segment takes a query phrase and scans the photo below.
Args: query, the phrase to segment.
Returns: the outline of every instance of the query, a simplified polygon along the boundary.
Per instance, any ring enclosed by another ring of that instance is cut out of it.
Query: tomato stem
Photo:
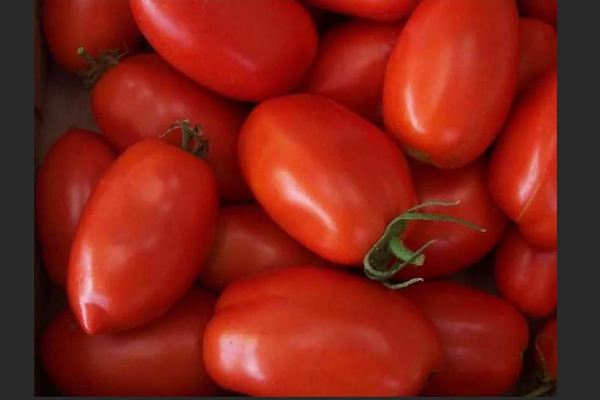
[[[208,156],[209,150],[209,141],[204,135],[203,130],[201,125],[197,124],[192,127],[188,119],[184,119],[175,122],[164,132],[158,136],[162,138],[178,130],[181,132],[181,148],[197,157],[204,159]]]
[[[94,86],[97,80],[103,75],[105,71],[114,66],[118,65],[122,57],[124,57],[128,52],[127,46],[124,43],[124,50],[116,49],[112,49],[102,53],[96,58],[95,58],[86,51],[84,47],[79,47],[76,51],[78,56],[82,57],[89,65],[89,68],[85,71],[79,74],[85,88],[88,89]]]
[[[544,395],[550,394],[555,388],[556,387],[554,382],[547,382],[542,384],[530,392],[525,395],[524,397],[538,397]]]

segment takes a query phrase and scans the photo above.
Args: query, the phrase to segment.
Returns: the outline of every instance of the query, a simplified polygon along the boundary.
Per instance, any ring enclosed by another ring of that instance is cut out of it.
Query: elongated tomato
[[[405,16],[409,15],[420,0],[307,0],[307,2],[321,8],[331,11],[369,19],[384,21],[390,21],[397,20]]]
[[[71,308],[85,331],[90,334],[114,332],[133,328],[157,318],[177,302],[189,289],[200,271],[212,243],[216,229],[218,202],[215,180],[209,167],[205,162],[175,147],[156,139],[148,139],[131,147],[116,160],[98,184],[87,204],[73,243],[68,274],[68,295]]]
[[[532,18],[520,18],[520,57],[518,81],[517,88],[518,93],[522,93],[526,88],[530,84],[542,75],[548,69],[556,64],[556,44],[557,46],[556,32],[553,26],[540,20]]]

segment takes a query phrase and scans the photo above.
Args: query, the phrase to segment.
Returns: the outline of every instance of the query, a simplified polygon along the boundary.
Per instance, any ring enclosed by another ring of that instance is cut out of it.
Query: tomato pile
[[[58,392],[69,395],[209,395],[232,394],[259,396],[448,396],[522,394],[547,394],[556,390],[557,216],[557,143],[556,0],[44,0],[43,31],[53,62],[84,80],[99,133],[75,127],[62,134],[47,153],[36,176],[36,226],[43,264],[48,276],[67,296],[64,308],[52,316],[41,337],[40,358],[48,377]],[[494,283],[488,286],[463,278],[477,268]]]

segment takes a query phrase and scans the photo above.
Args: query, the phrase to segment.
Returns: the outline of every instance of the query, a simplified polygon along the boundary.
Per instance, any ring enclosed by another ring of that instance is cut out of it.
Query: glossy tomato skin
[[[428,377],[442,361],[441,344],[432,323],[410,302],[399,293],[362,278],[343,273],[320,268],[298,266],[281,270],[234,283],[225,290],[218,301],[214,317],[207,326],[204,338],[204,361],[210,376],[221,385],[236,392],[258,396],[397,396],[418,394]]]
[[[219,389],[208,376],[202,362],[202,337],[205,327],[213,312],[215,299],[212,294],[193,288],[180,303],[162,317],[144,326],[126,332],[111,334],[89,335],[82,331],[72,313],[66,310],[54,318],[43,334],[41,351],[43,363],[50,378],[63,394],[81,396],[173,396],[214,395],[219,393]]]
[[[43,5],[43,25],[44,35],[55,61],[66,70],[73,72],[80,72],[90,68],[89,64],[76,52],[79,47],[84,47],[89,54],[95,57],[106,51],[118,49],[131,52],[136,50],[141,43],[142,35],[135,23],[129,7],[129,0],[104,0],[100,1],[86,0],[44,0]]]
[[[383,94],[383,114],[386,127],[414,157],[442,168],[459,168],[477,159],[493,141],[502,126],[511,106],[516,86],[518,62],[518,14],[513,0],[422,0],[405,25],[391,54],[386,71]]]
[[[487,172],[487,164],[484,159],[480,159],[462,168],[450,170],[440,170],[427,165],[415,162],[410,165],[419,203],[436,200],[461,201],[459,205],[452,207],[430,207],[424,211],[452,216],[466,220],[486,229],[484,233],[476,231],[455,223],[422,221],[415,223],[414,229],[408,234],[405,241],[407,246],[412,249],[418,249],[433,238],[438,241],[425,251],[425,263],[419,267],[407,266],[395,276],[403,280],[414,277],[431,278],[449,275],[474,264],[493,249],[501,238],[507,224],[507,219],[503,213],[496,205],[488,187]]]
[[[157,52],[170,64],[199,83],[217,92],[239,100],[257,101],[289,92],[300,82],[316,54],[317,34],[312,17],[301,4],[294,0],[260,0],[250,1],[228,0],[182,0],[178,1],[164,0],[129,0],[137,23],[146,38]]]
[[[191,125],[199,124],[203,127],[203,135],[209,140],[209,153],[207,161],[213,167],[218,184],[221,197],[228,202],[244,201],[252,197],[241,176],[237,155],[237,137],[247,113],[243,107],[229,100],[216,95],[183,76],[154,53],[133,55],[106,72],[96,84],[92,93],[92,108],[96,122],[105,136],[121,152],[140,140],[157,137],[165,132],[176,121],[188,119]],[[179,145],[181,141],[179,134],[173,133],[167,137],[170,142]]]
[[[522,15],[537,18],[556,26],[557,16],[557,0],[519,0],[519,9]]]
[[[264,211],[257,205],[235,205],[222,208],[219,215],[216,237],[209,259],[201,275],[200,280],[203,286],[214,291],[221,291],[227,286],[236,280],[288,266],[309,264],[314,265],[327,265],[328,263],[312,253],[297,242],[272,221]]]
[[[361,266],[364,257],[373,244],[382,236],[388,223],[415,203],[415,193],[406,161],[398,146],[384,132],[351,111],[329,99],[317,95],[299,94],[272,99],[262,103],[251,112],[242,129],[239,140],[239,150],[242,173],[258,201],[271,218],[289,234],[310,250],[331,262],[351,266]]]
[[[547,70],[556,64],[556,44],[557,46],[556,32],[553,26],[540,20],[533,18],[520,18],[520,57],[517,90],[518,93],[522,93],[526,88],[530,84],[538,78]]]
[[[346,14],[358,17],[381,21],[394,21],[410,14],[420,0],[307,0],[307,2],[321,8],[338,13]]]
[[[35,188],[35,200],[37,235],[39,240],[43,264],[51,280],[61,286],[65,286],[71,245],[82,213],[88,198],[98,181],[116,157],[115,152],[105,140],[97,133],[83,129],[73,128],[61,135],[48,152],[37,174]]]
[[[388,58],[402,27],[402,23],[379,23],[360,21],[350,21],[334,27],[325,33],[321,38],[317,55],[305,79],[301,88],[303,92],[318,94],[332,99],[370,120],[377,122],[381,122],[381,104],[384,76]]]
[[[521,368],[522,354],[528,344],[529,335],[527,323],[518,311],[508,303],[496,297],[479,290],[449,282],[437,281],[431,281],[413,285],[401,292],[420,307],[436,326],[444,346],[445,363],[427,384],[422,394],[426,396],[492,396],[504,394],[518,379]]]
[[[536,360],[539,366],[549,377],[555,381],[557,380],[557,319],[555,315],[546,322],[536,336],[535,342]]]
[[[518,226],[522,233],[530,243],[555,249],[557,240],[556,226],[557,206],[557,98],[556,70],[555,68],[534,82],[515,107],[504,131],[496,144],[491,158],[489,178],[491,191],[497,203]]]
[[[157,318],[177,302],[192,285],[200,270],[211,246],[216,228],[218,205],[216,184],[210,168],[205,162],[158,139],[147,139],[131,147],[116,160],[100,181],[89,200],[83,215],[72,246],[68,276],[68,295],[71,308],[85,331],[90,334],[114,332],[134,328]]]

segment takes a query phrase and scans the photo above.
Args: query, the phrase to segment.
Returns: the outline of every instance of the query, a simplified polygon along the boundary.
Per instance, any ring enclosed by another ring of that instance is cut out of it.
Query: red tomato
[[[354,16],[383,21],[388,21],[397,20],[411,13],[420,0],[307,0],[307,2],[316,6],[322,8],[338,13],[348,14]]]
[[[516,106],[503,133],[496,144],[490,163],[490,187],[497,203],[516,223],[527,240],[533,244],[546,247],[555,248],[557,238],[556,229],[557,195],[557,97],[556,68],[537,80]]]
[[[402,31],[389,59],[383,90],[383,113],[386,126],[414,157],[442,168],[457,168],[476,160],[492,142],[504,123],[512,103],[517,78],[518,58],[518,15],[513,0],[423,0],[412,14]]]
[[[110,142],[118,149],[122,151],[140,140],[159,136],[178,120],[188,119],[191,124],[200,124],[209,143],[208,163],[213,167],[222,197],[227,201],[239,201],[248,200],[251,195],[240,174],[237,153],[237,137],[247,112],[240,106],[224,98],[221,98],[180,74],[155,54],[140,54],[128,58],[106,72],[94,87],[92,94],[92,108],[99,127]],[[180,134],[169,135],[169,141],[180,144]]]
[[[132,51],[138,48],[141,42],[142,36],[137,27],[131,14],[128,0],[104,0],[100,1],[88,0],[43,0],[43,25],[44,35],[55,61],[62,67],[72,72],[81,72],[91,67],[82,57],[77,54],[77,49],[82,46],[91,56],[96,57],[105,52],[118,49]]]
[[[536,359],[539,365],[550,378],[555,381],[557,380],[557,318],[555,316],[548,320],[537,335],[535,341]]]
[[[313,20],[304,7],[294,0],[257,0],[251,1],[229,0],[130,0],[132,10],[139,27],[152,46],[172,65],[193,79],[213,90],[239,100],[256,101],[283,94],[293,89],[300,81],[309,67],[316,53],[317,35]]]
[[[449,215],[466,220],[486,229],[485,234],[451,222],[418,221],[406,239],[406,243],[409,248],[416,249],[433,239],[438,241],[425,251],[425,263],[421,266],[407,266],[395,276],[404,280],[412,277],[432,278],[451,274],[472,265],[493,249],[501,238],[506,226],[506,218],[501,210],[496,206],[488,187],[487,166],[482,158],[462,168],[451,170],[440,170],[423,164],[413,163],[412,174],[418,199],[422,202],[437,200],[461,200],[460,205],[451,208],[429,207],[427,212]]]
[[[381,120],[381,104],[383,83],[388,57],[401,29],[402,24],[382,24],[359,21],[351,21],[346,23],[336,26],[324,34],[320,42],[317,56],[302,86],[302,91],[322,95],[330,98],[371,120],[377,122]]]
[[[383,234],[389,222],[414,204],[415,195],[407,163],[399,148],[384,132],[344,107],[329,99],[317,95],[299,94],[269,100],[260,104],[251,112],[242,129],[239,140],[240,164],[246,180],[258,201],[273,220],[289,234],[313,252],[334,263],[360,266],[367,252]]]
[[[552,26],[539,20],[532,18],[520,18],[520,58],[517,91],[520,93],[532,82],[541,76],[544,71],[556,64],[556,32]]]
[[[523,15],[532,17],[540,19],[549,23],[556,26],[557,16],[557,0],[519,0],[519,9]]]
[[[509,304],[496,297],[481,291],[454,283],[437,281],[414,284],[401,292],[421,308],[437,327],[445,350],[445,363],[430,380],[422,394],[428,396],[494,396],[504,394],[517,380],[521,370],[522,354],[528,344],[529,335],[527,323],[518,311]]]
[[[36,191],[35,196],[37,235],[39,239],[43,264],[51,280],[60,285],[65,286],[70,250],[77,226],[87,200],[96,184],[115,158],[115,153],[99,134],[83,129],[71,129],[65,133],[55,142],[45,158],[36,178]]]
[[[517,229],[513,229],[503,240],[496,251],[495,275],[497,288],[502,295],[524,313],[534,317],[544,317],[555,311],[557,300],[557,250],[542,248],[529,244]]]
[[[237,279],[289,266],[308,264],[315,265],[323,265],[327,263],[302,246],[282,230],[256,205],[227,206],[220,212],[215,242],[208,262],[204,268],[201,277],[202,285],[214,291],[220,291]]]
[[[71,312],[65,311],[54,318],[43,334],[41,345],[42,360],[48,374],[53,382],[63,394],[79,396],[186,396],[218,394],[219,390],[207,375],[202,360],[202,334],[214,308],[215,299],[209,294],[194,288],[185,298],[164,316],[142,327],[125,332],[111,334],[89,335],[83,332]]]
[[[215,315],[206,328],[204,339],[204,361],[210,376],[222,386],[238,392],[255,396],[405,396],[418,394],[430,375],[442,362],[441,345],[433,326],[416,307],[399,293],[367,280],[340,272],[310,267],[293,267],[234,283],[223,292],[216,306]]]
[[[68,276],[68,293],[71,307],[84,330],[89,334],[113,332],[133,328],[157,318],[178,301],[193,284],[209,251],[216,229],[218,202],[215,180],[207,164],[190,154],[156,139],[148,139],[131,147],[115,161],[98,184],[87,204],[72,246]]]

